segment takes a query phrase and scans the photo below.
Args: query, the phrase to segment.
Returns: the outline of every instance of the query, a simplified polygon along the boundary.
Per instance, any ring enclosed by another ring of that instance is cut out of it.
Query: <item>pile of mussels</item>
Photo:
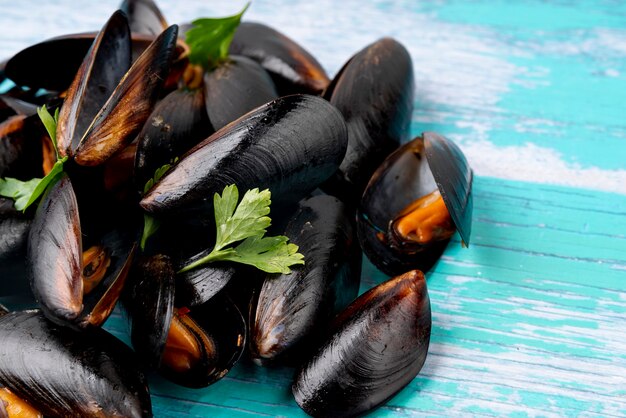
[[[46,175],[54,166],[55,156],[46,131],[36,113],[36,105],[60,110],[56,135],[60,157],[66,158],[64,173],[37,205],[19,212],[11,199],[0,198],[0,297],[32,292],[39,309],[11,313],[0,306],[0,416],[93,416],[148,417],[153,414],[145,373],[152,369],[179,385],[203,388],[223,378],[244,353],[258,365],[287,364],[298,368],[292,389],[296,402],[312,416],[350,416],[364,413],[388,400],[417,375],[426,359],[431,330],[431,311],[424,275],[442,253],[457,229],[465,245],[470,242],[472,172],[458,146],[434,132],[407,141],[415,94],[412,65],[407,49],[391,38],[380,39],[352,56],[332,81],[312,55],[277,30],[259,23],[241,22],[231,42],[229,58],[208,72],[189,63],[184,26],[169,26],[152,0],[126,0],[99,32],[67,35],[33,45],[1,64],[0,79],[10,79],[16,86],[0,96],[0,176],[25,180]],[[215,234],[212,196],[233,183],[241,189],[270,189],[272,196],[272,231],[288,236],[306,259],[289,274],[266,274],[251,267],[222,262],[180,273],[180,267],[204,255]],[[119,300],[128,316],[133,350],[101,328]],[[361,272],[361,250],[383,272],[394,277],[357,297]],[[162,226],[142,250],[138,244],[145,213],[159,220]],[[147,191],[143,188],[158,167],[175,160],[173,167]]]

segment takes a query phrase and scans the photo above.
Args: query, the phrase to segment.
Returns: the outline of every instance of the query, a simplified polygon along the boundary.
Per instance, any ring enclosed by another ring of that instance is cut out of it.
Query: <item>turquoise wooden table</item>
[[[626,121],[626,2],[604,0],[570,1],[444,0],[430,2],[400,1],[254,1],[245,18],[277,27],[312,51],[332,75],[356,51],[381,36],[394,36],[406,45],[413,57],[417,92],[412,129],[414,134],[431,129],[459,142],[475,170],[473,233],[470,249],[462,249],[457,236],[428,277],[433,316],[433,332],[428,358],[419,376],[403,391],[370,416],[626,416]],[[292,369],[263,369],[244,362],[218,383],[204,390],[185,390],[151,375],[155,417],[304,416],[289,394]],[[98,29],[117,5],[117,0],[85,3],[77,0],[49,1],[0,1],[0,56],[8,56],[31,43],[57,34]],[[187,21],[195,17],[228,15],[242,8],[243,2],[218,2],[196,1],[158,3],[171,22]],[[386,278],[365,262],[362,291]],[[126,340],[124,320],[117,314],[106,325],[113,333]]]

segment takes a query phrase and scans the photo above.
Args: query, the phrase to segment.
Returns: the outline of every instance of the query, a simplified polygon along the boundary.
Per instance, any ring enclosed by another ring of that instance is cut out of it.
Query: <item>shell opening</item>
[[[165,367],[176,373],[185,373],[191,371],[196,365],[202,361],[206,353],[215,353],[215,346],[212,340],[207,337],[205,333],[196,322],[180,309],[176,311],[173,317],[162,358],[162,367]]]
[[[399,245],[408,244],[414,244],[425,245],[436,241],[440,241],[448,239],[453,235],[456,229],[454,224],[438,189],[435,191],[412,202],[408,205],[395,217],[390,226],[390,231],[394,238],[392,241],[401,243]]]
[[[90,293],[104,278],[111,263],[110,255],[107,249],[99,244],[91,247],[83,253],[83,269],[82,273],[83,281],[83,292],[85,295]]]
[[[43,414],[6,388],[0,388],[0,403],[2,403],[6,412],[10,418],[43,418]]]

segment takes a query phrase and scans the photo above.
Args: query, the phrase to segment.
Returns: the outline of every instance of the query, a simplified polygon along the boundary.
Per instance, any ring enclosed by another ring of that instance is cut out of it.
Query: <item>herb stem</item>
[[[215,248],[207,255],[188,264],[178,271],[178,273],[183,273],[203,265],[209,263],[222,260],[228,255],[235,252],[233,249],[227,249],[223,250]]]

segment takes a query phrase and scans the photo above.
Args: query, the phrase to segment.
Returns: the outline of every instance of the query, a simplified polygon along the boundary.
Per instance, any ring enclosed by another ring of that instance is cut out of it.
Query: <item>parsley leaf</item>
[[[186,42],[190,49],[189,56],[189,61],[193,64],[201,65],[207,69],[211,69],[215,67],[228,56],[228,50],[236,29],[239,25],[243,14],[249,7],[250,3],[247,3],[243,10],[239,13],[235,15],[223,18],[205,18],[194,20],[192,23],[193,27],[186,32]]]
[[[56,136],[56,132],[59,114],[59,108],[57,108],[55,112],[54,117],[50,114],[45,106],[40,107],[42,108],[37,108],[37,113],[50,137],[56,154],[57,160],[59,160],[59,154],[57,144]]]
[[[148,214],[144,214],[144,227],[140,244],[142,252],[145,248],[147,240],[159,229],[161,222],[157,219]],[[145,195],[163,176],[171,167],[172,164],[165,164],[155,170],[154,176],[145,183],[143,191]],[[172,162],[174,163],[179,159],[177,158]]]
[[[41,182],[42,178],[34,178],[28,181],[22,181],[12,178],[6,178],[4,179],[0,178],[0,195],[15,200],[14,206],[18,210],[25,210],[28,202],[37,186]]]
[[[263,271],[270,273],[291,273],[290,266],[298,264],[304,264],[304,256],[298,252],[298,245],[288,243],[288,237],[283,236],[269,237],[263,237],[272,220],[267,216],[270,212],[271,194],[268,189],[259,192],[258,188],[247,191],[238,206],[238,189],[234,184],[225,188],[221,196],[217,192],[214,196],[214,207],[217,233],[215,247],[208,255],[183,267],[178,273],[185,272],[208,263],[218,261],[231,261],[254,266]],[[243,241],[233,248],[225,248],[238,241]]]
[[[59,155],[56,140],[56,130],[59,113],[58,108],[55,112],[54,118],[44,105],[41,108],[37,108],[37,112],[52,141],[56,154],[57,160],[50,172],[43,178],[36,178],[26,181],[22,181],[12,178],[0,179],[0,196],[8,197],[15,200],[14,206],[18,210],[24,211],[38,199],[46,190],[51,185],[60,179],[63,173],[63,166],[68,157],[59,158]]]

